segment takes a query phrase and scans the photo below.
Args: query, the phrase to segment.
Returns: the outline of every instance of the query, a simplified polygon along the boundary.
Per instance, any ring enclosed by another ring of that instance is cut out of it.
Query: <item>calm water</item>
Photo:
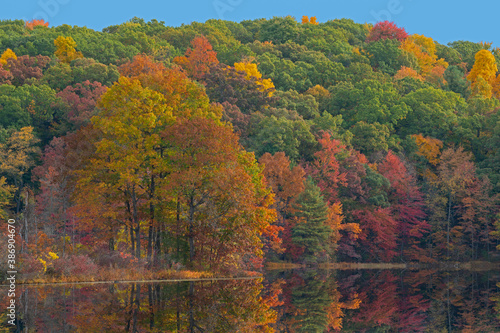
[[[500,274],[496,272],[468,272],[374,270],[350,271],[301,271],[267,272],[265,279],[164,283],[106,284],[56,287],[20,288],[21,293],[17,327],[18,332],[271,332],[500,332],[500,289],[497,285]],[[6,323],[6,317],[2,314],[2,322]]]

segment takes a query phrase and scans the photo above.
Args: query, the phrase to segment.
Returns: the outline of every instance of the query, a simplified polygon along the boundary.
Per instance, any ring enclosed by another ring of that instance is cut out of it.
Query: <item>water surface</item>
[[[168,283],[132,283],[48,286],[18,286],[20,292],[17,327],[11,331],[18,332],[336,332],[500,332],[500,289],[497,285],[499,272],[379,270],[290,270],[266,272],[264,279],[180,282]],[[2,321],[5,328],[7,319],[3,314]]]

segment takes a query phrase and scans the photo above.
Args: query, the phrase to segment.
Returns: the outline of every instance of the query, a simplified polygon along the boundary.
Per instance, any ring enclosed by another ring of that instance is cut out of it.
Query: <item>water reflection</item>
[[[265,279],[165,283],[103,284],[88,286],[32,287],[21,288],[16,331],[21,332],[380,332],[500,332],[500,290],[495,283],[498,279],[498,272],[479,272],[399,271],[395,270],[359,271],[311,271],[268,272]],[[2,322],[6,328],[6,318],[3,314]]]

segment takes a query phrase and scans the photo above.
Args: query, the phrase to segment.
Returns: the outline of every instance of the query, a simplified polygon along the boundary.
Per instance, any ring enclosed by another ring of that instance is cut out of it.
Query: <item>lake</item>
[[[148,283],[132,283],[44,286],[18,286],[20,295],[17,326],[14,332],[211,332],[469,332],[500,332],[500,289],[498,284],[499,272],[494,271],[368,270],[288,270],[284,271],[267,271],[263,279],[235,279],[231,280]],[[7,328],[7,318],[5,313],[2,317],[3,328]]]

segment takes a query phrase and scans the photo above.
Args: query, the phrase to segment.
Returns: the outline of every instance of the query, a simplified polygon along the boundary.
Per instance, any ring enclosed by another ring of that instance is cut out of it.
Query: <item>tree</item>
[[[12,59],[16,60],[17,58],[16,54],[9,48],[2,53],[2,54],[0,58],[0,64],[4,66],[8,65],[8,59]]]
[[[287,233],[291,232],[291,228],[290,219],[294,210],[295,201],[297,197],[304,189],[305,171],[301,166],[297,165],[292,168],[291,167],[289,158],[282,152],[278,152],[273,155],[266,153],[259,158],[259,164],[264,165],[263,174],[267,182],[275,195],[275,199],[273,207],[278,214],[278,218],[274,225],[278,232],[285,229]],[[282,240],[277,237],[269,240],[269,247],[280,254]],[[291,244],[285,244],[285,248],[290,248]]]
[[[33,20],[25,22],[25,27],[30,30],[32,30],[35,28],[33,27],[39,26],[44,27],[48,27],[49,23],[50,22],[46,22],[42,19],[38,20],[34,19]]]
[[[479,94],[489,99],[492,95],[492,86],[496,78],[496,74],[498,70],[495,58],[491,52],[483,49],[476,53],[475,57],[475,61],[471,71],[466,78],[471,82],[471,89],[473,95]]]
[[[171,227],[171,232],[179,235],[187,241],[189,246],[189,264],[195,267],[208,267],[212,269],[232,269],[248,263],[250,259],[262,256],[260,236],[275,221],[276,213],[270,208],[273,203],[273,197],[270,190],[266,188],[261,170],[252,154],[244,151],[238,142],[238,138],[229,127],[218,125],[215,121],[204,118],[191,118],[178,121],[163,132],[162,137],[168,144],[166,152],[171,171],[167,178],[166,193],[177,199],[177,221]]]
[[[122,77],[119,82],[109,89],[99,102],[101,113],[92,119],[93,126],[101,133],[95,140],[96,152],[78,173],[78,180],[75,196],[78,213],[83,223],[102,230],[101,235],[107,240],[112,238],[116,224],[126,225],[130,229],[131,252],[137,256],[141,257],[141,220],[147,219],[149,204],[154,198],[151,190],[155,178],[161,170],[157,170],[161,165],[160,132],[174,117],[162,94],[143,86],[139,81]],[[103,214],[102,210],[105,206],[108,212]],[[94,191],[98,187],[101,191]],[[99,225],[94,223],[100,221]]]
[[[13,77],[12,83],[15,85],[22,85],[29,79],[33,78],[38,80],[42,77],[44,69],[48,67],[50,61],[50,57],[38,55],[35,57],[30,57],[29,55],[25,55],[17,58],[16,59],[12,58],[8,59],[8,67]]]
[[[464,195],[470,189],[476,178],[475,173],[475,166],[471,159],[470,153],[465,152],[462,147],[456,149],[448,148],[441,155],[439,164],[437,167],[437,176],[431,184],[436,187],[437,191],[433,191],[434,195],[431,195],[431,200],[435,201],[431,207],[431,214],[434,230],[439,231],[446,236],[445,248],[446,257],[449,258],[450,254],[459,255],[460,249],[457,244],[453,244],[452,240],[452,236],[458,237],[458,241],[463,241],[462,228],[457,225],[455,208],[456,204]],[[435,231],[434,236],[439,238],[439,233]]]
[[[8,218],[8,210],[7,210],[11,204],[11,200],[13,197],[14,187],[7,184],[6,182],[6,178],[2,176],[1,178],[0,176],[0,218],[4,219],[4,220]]]
[[[89,124],[91,118],[94,114],[97,102],[102,95],[107,91],[107,87],[96,81],[92,83],[88,80],[82,83],[78,83],[74,86],[68,86],[63,90],[57,93],[57,96],[61,98],[68,108],[68,112],[66,115],[68,121],[77,129],[82,126]]]
[[[292,229],[292,241],[296,244],[304,249],[304,259],[313,262],[321,261],[326,256],[330,250],[329,238],[332,231],[325,223],[328,218],[328,208],[321,194],[320,188],[315,185],[310,177],[305,182],[305,190],[297,197],[294,216],[297,218],[297,222]]]
[[[0,174],[4,175],[10,185],[13,185],[16,191],[14,196],[15,204],[15,211],[17,215],[21,212],[22,204],[22,193],[26,180],[26,176],[30,170],[35,164],[35,160],[40,149],[36,146],[39,141],[34,135],[32,127],[24,127],[17,131],[13,131],[5,144],[0,144],[0,156],[2,161],[0,164]]]
[[[377,22],[374,27],[370,31],[370,32],[366,38],[366,42],[373,42],[377,41],[381,39],[395,39],[401,42],[408,37],[408,35],[404,28],[400,28],[395,25],[394,22],[384,21],[380,22]]]
[[[419,244],[424,235],[430,230],[430,226],[425,220],[426,215],[424,211],[425,204],[423,195],[416,184],[416,180],[414,176],[409,173],[406,167],[398,157],[390,150],[386,156],[384,161],[378,165],[378,171],[391,183],[391,190],[389,196],[392,214],[397,223],[398,235],[401,255],[408,255],[411,259],[418,260],[424,260],[423,251]]]
[[[187,72],[189,76],[197,80],[202,79],[205,74],[208,73],[211,67],[218,64],[217,53],[212,50],[212,46],[205,36],[198,36],[191,41],[192,47],[194,48],[188,48],[184,56],[174,58],[174,62],[181,66]]]
[[[60,61],[65,63],[69,63],[73,60],[83,57],[82,53],[76,51],[76,43],[72,37],[59,36],[54,40],[54,44],[56,47],[55,55]]]
[[[248,80],[255,79],[255,82],[260,86],[260,90],[267,93],[270,96],[272,96],[275,87],[271,79],[263,79],[261,73],[257,70],[257,65],[252,63],[246,62],[239,63],[235,63],[234,66],[236,70],[246,73],[246,77]]]

